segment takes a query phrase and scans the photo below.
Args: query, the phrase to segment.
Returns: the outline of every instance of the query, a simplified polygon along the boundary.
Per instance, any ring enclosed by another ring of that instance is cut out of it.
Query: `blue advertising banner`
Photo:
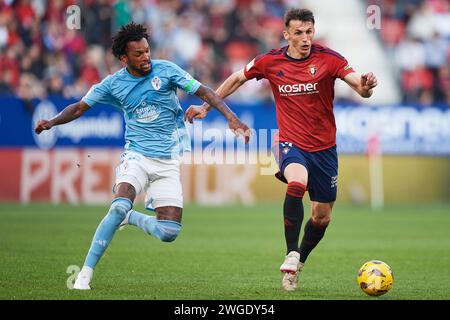
[[[359,154],[366,152],[369,139],[374,136],[378,138],[382,152],[386,154],[407,155],[429,155],[450,156],[450,109],[435,107],[420,108],[412,106],[382,106],[372,107],[360,105],[353,106],[335,105],[335,113],[337,130],[337,145],[340,153]],[[46,149],[71,146],[84,147],[123,147],[124,126],[121,111],[110,106],[102,105],[95,106],[78,119],[70,123],[56,127],[39,135],[34,134],[33,128],[39,119],[50,119],[73,101],[55,97],[42,101],[35,101],[33,111],[28,111],[23,102],[15,97],[0,97],[0,148],[35,147]],[[253,130],[259,146],[268,144],[272,134],[277,130],[274,105],[269,103],[267,104],[246,105],[228,104]],[[210,132],[224,132],[228,127],[224,118],[214,110],[207,118],[188,126],[193,144],[209,145],[214,135]],[[195,100],[182,100],[182,105],[185,109],[192,103],[199,102]]]
[[[430,107],[420,108],[404,106],[386,106],[380,107],[354,106],[344,107],[340,106],[335,110],[337,129],[337,144],[341,153],[361,153],[367,151],[367,141],[375,135],[379,140],[381,150],[383,154],[435,155],[450,156],[450,109],[446,108]]]
[[[24,107],[24,103],[19,99],[12,97],[6,98],[0,98],[0,132],[1,136],[0,147],[38,147],[42,149],[48,149],[61,146],[93,146],[102,147],[123,146],[124,127],[121,112],[113,107],[101,105],[94,107],[78,119],[67,124],[56,127],[49,131],[45,131],[39,135],[36,135],[33,130],[36,123],[41,119],[48,119],[54,116],[66,106],[76,101],[59,98],[54,98],[34,103],[34,109],[31,113]]]

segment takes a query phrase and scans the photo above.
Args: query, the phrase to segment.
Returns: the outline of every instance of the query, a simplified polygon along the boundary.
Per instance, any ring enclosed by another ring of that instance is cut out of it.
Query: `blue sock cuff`
[[[178,221],[168,220],[157,220],[157,222],[161,224],[172,225],[170,224],[180,227],[182,226],[181,223],[177,222]]]
[[[156,220],[156,223],[154,235],[155,236],[164,242],[170,242],[174,241],[177,237],[181,229],[181,224],[178,222],[170,220]]]
[[[125,202],[130,205],[131,208],[130,209],[133,207],[133,203],[130,199],[122,197],[117,197],[119,198],[116,198],[110,203],[113,204],[117,202]]]

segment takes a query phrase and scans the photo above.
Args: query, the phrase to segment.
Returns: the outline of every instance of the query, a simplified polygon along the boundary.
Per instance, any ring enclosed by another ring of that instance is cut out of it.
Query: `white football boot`
[[[291,251],[285,258],[284,263],[280,267],[280,271],[284,273],[282,281],[282,288],[287,291],[294,291],[297,287],[298,277],[300,272],[304,265],[304,264],[299,261],[300,257],[299,253],[295,251]]]
[[[89,267],[85,266],[84,265],[81,271],[80,271],[74,284],[73,289],[82,290],[89,290],[91,289],[89,285],[92,279],[93,275],[93,269]]]

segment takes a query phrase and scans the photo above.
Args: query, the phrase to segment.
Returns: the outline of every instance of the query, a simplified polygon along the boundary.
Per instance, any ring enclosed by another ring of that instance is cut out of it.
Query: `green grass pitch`
[[[0,299],[156,299],[160,300],[193,299],[288,299],[302,300],[321,299],[367,299],[386,300],[409,299],[450,299],[450,205],[428,205],[390,206],[380,212],[373,212],[368,208],[336,203],[333,219],[325,237],[310,256],[300,277],[298,290],[290,293],[281,291],[281,274],[278,269],[283,260],[285,252],[281,212],[282,205],[278,203],[253,206],[204,207],[189,205],[184,209],[183,228],[177,240],[172,243],[162,243],[131,225],[118,232],[96,269],[91,291],[83,292],[66,289],[72,273],[67,273],[69,266],[76,265],[81,267],[95,229],[106,211],[106,206],[84,206],[37,204],[30,205],[0,204]],[[357,286],[356,275],[359,268],[364,262],[373,259],[384,260],[394,271],[394,284],[391,291],[380,297],[367,297]],[[306,205],[305,222],[311,210]]]

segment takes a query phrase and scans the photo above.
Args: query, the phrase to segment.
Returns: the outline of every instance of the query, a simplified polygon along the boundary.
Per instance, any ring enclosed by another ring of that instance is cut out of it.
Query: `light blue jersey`
[[[193,95],[202,84],[194,79],[189,74],[174,63],[164,60],[151,60],[151,73],[142,77],[136,77],[132,75],[124,68],[113,74],[106,77],[101,83],[94,85],[81,100],[92,107],[97,103],[114,105],[122,110],[126,124],[125,141],[125,150],[130,150],[138,152],[148,157],[163,158],[172,158],[177,157],[184,151],[190,151],[190,140],[183,119],[184,112],[181,107],[177,95],[177,87]]]

